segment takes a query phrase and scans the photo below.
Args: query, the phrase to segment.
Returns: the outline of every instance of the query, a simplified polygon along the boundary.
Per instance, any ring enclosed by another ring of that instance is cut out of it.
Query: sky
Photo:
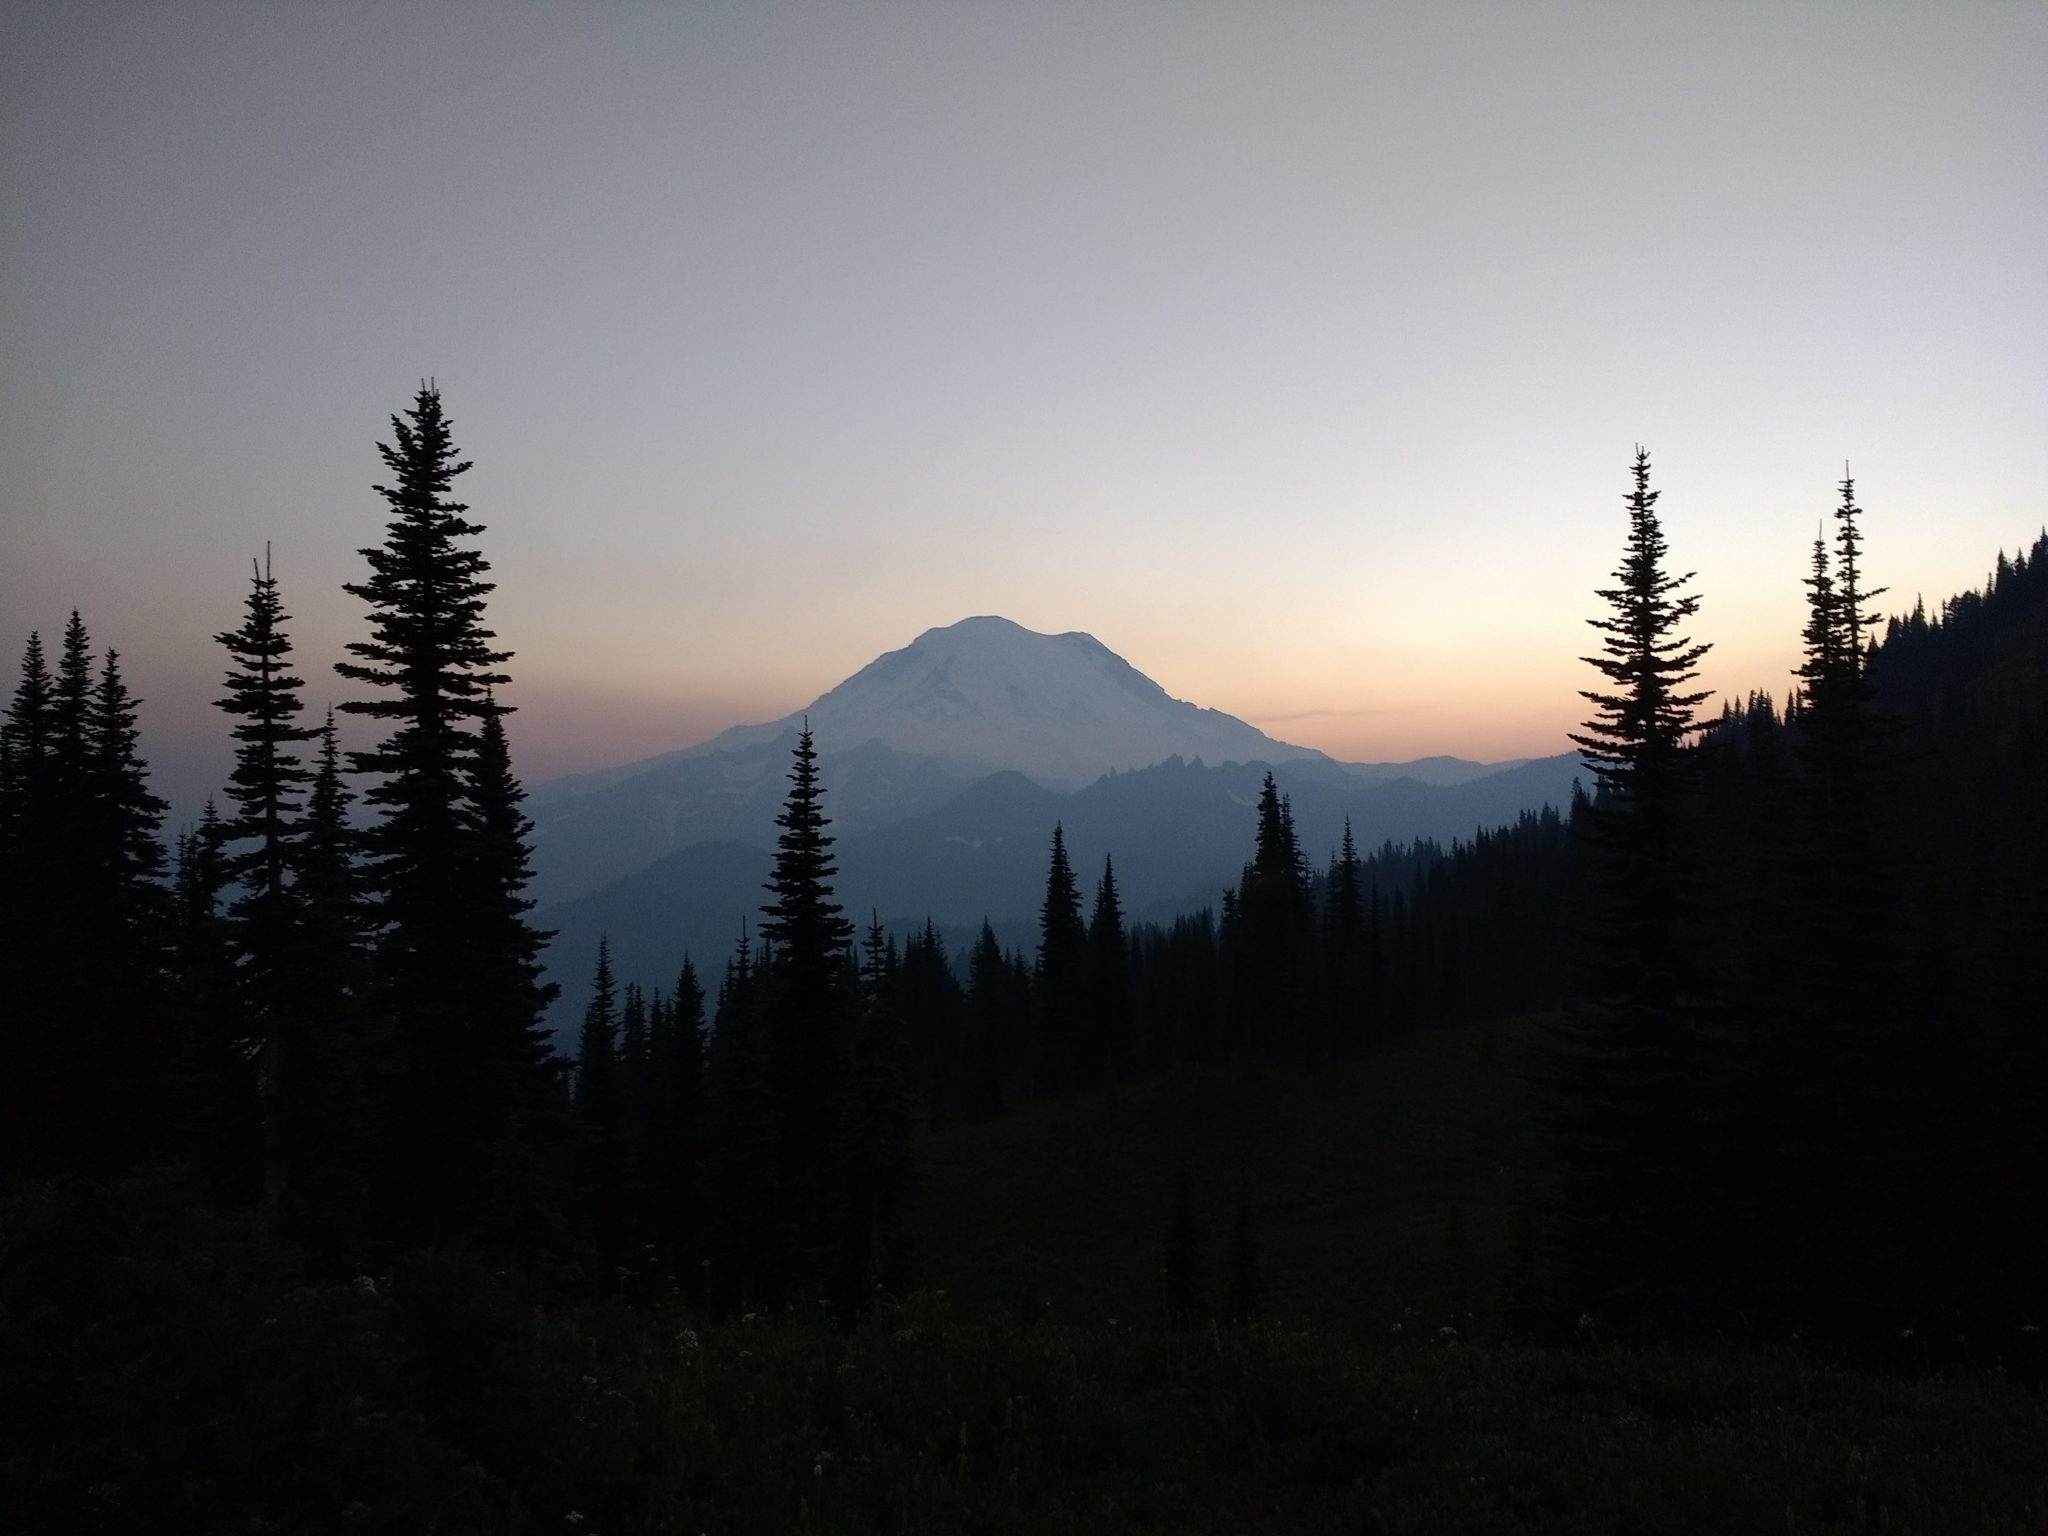
[[[144,749],[181,809],[226,775],[217,632],[238,623],[251,560],[270,544],[313,701],[351,696],[329,665],[368,622],[342,588],[383,533],[376,444],[429,374],[475,467],[462,481],[498,584],[489,618],[512,650],[513,747],[529,783],[669,750],[796,709],[882,652],[973,613],[1093,634],[1174,693],[1349,760],[1552,753],[1582,714],[1594,596],[1620,555],[1633,448],[1648,446],[1675,568],[1696,571],[1707,687],[1783,692],[1795,661],[1808,548],[1850,463],[1887,609],[1968,588],[2048,520],[2048,7],[2026,4],[993,4],[27,4],[4,0],[0,42],[0,647],[59,630],[74,605],[144,697]]]

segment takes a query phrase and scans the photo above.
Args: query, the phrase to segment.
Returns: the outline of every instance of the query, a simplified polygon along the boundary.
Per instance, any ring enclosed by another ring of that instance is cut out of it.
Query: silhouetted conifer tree
[[[1090,1052],[1082,1040],[1089,1018],[1088,965],[1088,934],[1081,915],[1080,895],[1065,849],[1062,825],[1056,824],[1053,834],[1033,988],[1038,1024],[1038,1087],[1040,1092],[1057,1093],[1097,1077],[1101,1066],[1100,1047]]]
[[[1346,816],[1340,849],[1327,878],[1320,959],[1324,990],[1325,1046],[1335,1054],[1347,1055],[1359,1049],[1366,1039],[1368,1011],[1368,942],[1367,913],[1350,819]]]
[[[834,894],[831,881],[836,872],[812,734],[805,725],[794,748],[788,797],[776,821],[779,831],[772,875],[766,887],[774,899],[762,908],[761,932],[773,959],[765,964],[774,1081],[780,1100],[781,1143],[777,1155],[777,1188],[788,1203],[782,1218],[793,1245],[794,1281],[803,1286],[820,1284],[830,1275],[836,1245],[835,1180],[820,1145],[829,1146],[839,1119],[839,1054],[853,1008],[846,961],[853,930]]]
[[[210,798],[198,825],[179,834],[173,873],[169,988],[163,1049],[164,1148],[201,1171],[218,1196],[237,1202],[253,1198],[260,1185],[260,1139],[256,1069],[249,1047],[244,1001],[236,973],[230,923],[222,902],[231,878],[224,848],[229,833]]]
[[[720,1313],[774,1304],[788,1286],[791,1239],[783,1217],[788,1205],[777,1182],[784,1135],[780,1121],[782,1102],[773,1078],[767,1023],[762,1014],[750,943],[743,931],[720,988],[715,1010],[707,1084],[707,1171],[711,1232],[706,1303]]]
[[[490,693],[508,680],[484,617],[488,565],[466,541],[483,531],[451,495],[454,479],[470,467],[456,455],[437,389],[427,383],[405,416],[392,418],[394,443],[378,445],[393,482],[377,488],[391,510],[384,545],[362,551],[372,575],[345,588],[371,608],[372,638],[347,646],[358,660],[337,664],[341,674],[379,692],[341,707],[382,723],[389,732],[378,746],[350,755],[355,771],[377,776],[363,798],[383,815],[366,834],[365,878],[376,899],[378,999],[399,1073],[386,1111],[385,1197],[404,1241],[427,1241],[498,1220],[531,1167],[526,1109],[546,1097],[546,1068],[537,1051],[537,936],[526,925],[517,884],[526,860],[516,784],[502,766],[479,758],[503,712]]]
[[[894,956],[879,920],[871,922],[862,947],[861,1012],[850,1045],[841,1132],[841,1251],[837,1300],[842,1317],[863,1313],[879,1291],[901,1289],[907,1260],[908,1212],[913,1190],[916,1101],[907,1066],[903,1026],[894,1006]]]
[[[280,1214],[287,1228],[336,1267],[359,1270],[370,1238],[369,1177],[377,1131],[371,1105],[389,1097],[371,1091],[380,1074],[390,1071],[369,1010],[365,943],[369,922],[353,857],[357,839],[348,814],[352,799],[342,774],[332,708],[317,731],[315,764],[291,847],[297,922],[294,962],[297,984],[293,1010],[298,1032],[280,1088],[287,1176]]]
[[[1014,978],[990,924],[985,920],[970,960],[966,1005],[967,1015],[960,1098],[963,1112],[972,1119],[988,1119],[1001,1111],[1006,1101],[1012,1051],[1020,1044],[1016,1031],[1020,1021]]]
[[[1100,1073],[1109,1085],[1112,1096],[1137,1070],[1129,947],[1111,859],[1106,859],[1087,933],[1087,954],[1091,1047],[1101,1062]]]
[[[1573,737],[1599,783],[1599,797],[1576,808],[1591,870],[1586,889],[1587,1001],[1561,1034],[1552,1083],[1560,1098],[1554,1129],[1560,1176],[1557,1235],[1564,1304],[1618,1322],[1655,1313],[1687,1313],[1697,1300],[1698,1230],[1703,1192],[1698,1142],[1701,1084],[1697,842],[1693,822],[1694,761],[1687,748],[1705,692],[1687,690],[1708,647],[1681,635],[1700,600],[1684,591],[1692,574],[1670,575],[1647,452],[1638,449],[1628,503],[1629,532],[1614,586],[1598,593],[1610,612],[1587,622],[1603,636],[1600,656],[1587,657],[1607,686],[1582,692],[1595,713]]]
[[[1293,825],[1290,808],[1268,771],[1261,788],[1254,859],[1244,869],[1237,892],[1230,955],[1234,1039],[1244,1059],[1254,1063],[1297,1056],[1306,1045],[1312,970],[1312,905],[1306,868]]]
[[[671,997],[651,1011],[648,1047],[648,1095],[643,1146],[657,1255],[686,1299],[696,1306],[704,1306],[699,1265],[705,1256],[703,1192],[706,1044],[705,997],[694,965],[686,956]]]
[[[578,1196],[592,1257],[601,1281],[608,1284],[623,1255],[623,1127],[618,1049],[618,991],[610,959],[608,939],[601,938],[588,1002],[579,1034],[573,1112],[577,1132]]]
[[[274,1206],[284,1193],[288,1168],[282,1087],[298,1042],[292,1039],[301,992],[297,897],[290,876],[299,799],[312,776],[294,750],[318,734],[297,724],[303,681],[292,674],[286,619],[266,550],[265,564],[254,569],[242,626],[214,637],[230,654],[227,691],[217,706],[235,720],[236,758],[226,791],[237,811],[224,830],[229,849],[225,869],[240,891],[229,912],[231,937],[238,956],[240,994],[245,1023],[257,1050],[259,1090],[263,1101],[263,1195]]]

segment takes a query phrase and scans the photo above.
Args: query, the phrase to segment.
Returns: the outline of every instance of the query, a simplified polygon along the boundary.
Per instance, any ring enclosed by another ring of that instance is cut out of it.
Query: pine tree
[[[705,1303],[715,1311],[728,1313],[775,1303],[788,1285],[790,1236],[783,1216],[786,1206],[777,1173],[784,1138],[770,1048],[749,941],[743,929],[719,990],[710,1045],[707,1096],[706,1176],[710,1231]]]
[[[1304,861],[1293,826],[1291,810],[1269,770],[1262,783],[1254,857],[1241,876],[1237,894],[1231,958],[1232,971],[1233,1037],[1245,1060],[1255,1063],[1298,1055],[1306,1044],[1311,982],[1310,963],[1313,911]]]
[[[27,640],[18,680],[0,732],[0,920],[0,1173],[37,1160],[51,1137],[47,1117],[53,1107],[48,1031],[55,991],[46,975],[43,931],[57,851],[47,807],[56,691],[38,633]]]
[[[531,1160],[522,1144],[523,1107],[546,1097],[545,1068],[537,1048],[538,987],[534,959],[541,938],[525,926],[518,886],[525,860],[516,786],[502,764],[480,758],[503,711],[490,694],[509,679],[482,615],[491,586],[482,554],[463,542],[484,531],[451,496],[454,480],[471,466],[457,457],[437,389],[426,383],[406,416],[391,419],[395,444],[378,445],[392,482],[376,488],[391,511],[384,545],[363,550],[372,575],[345,588],[371,608],[372,638],[347,646],[357,660],[336,664],[339,673],[378,692],[342,706],[387,728],[381,744],[349,755],[355,772],[378,776],[363,798],[383,814],[365,836],[364,879],[376,902],[378,999],[397,1071],[385,1109],[385,1196],[403,1241],[433,1241],[499,1215]]]
[[[358,1272],[367,1255],[370,1150],[376,1139],[373,1085],[387,1068],[367,998],[368,976],[365,944],[369,921],[355,864],[356,835],[350,823],[351,796],[343,777],[332,708],[315,734],[315,765],[291,844],[293,891],[296,909],[294,1018],[297,1030],[287,1069],[280,1074],[278,1107],[287,1175],[279,1209],[283,1225],[340,1272]]]
[[[647,1173],[653,1239],[658,1260],[692,1306],[703,1306],[699,1265],[703,1257],[703,1190],[706,1043],[705,996],[694,965],[686,955],[670,998],[651,1009],[648,1045],[648,1095],[643,1156]]]
[[[288,1173],[282,1087],[296,1042],[289,1041],[301,987],[297,899],[289,878],[299,798],[312,775],[291,750],[319,734],[293,723],[303,707],[299,694],[304,682],[290,672],[291,645],[267,547],[264,565],[254,568],[243,625],[215,636],[233,661],[218,707],[238,721],[231,733],[238,746],[227,792],[238,813],[224,830],[228,843],[250,845],[227,855],[226,872],[242,891],[229,912],[234,946],[239,952],[240,990],[247,1027],[256,1041],[264,1112],[264,1195],[272,1206],[282,1197]]]
[[[138,701],[130,695],[120,672],[118,653],[109,649],[86,706],[87,781],[93,890],[88,901],[87,949],[76,958],[95,1019],[103,1110],[110,1122],[98,1133],[115,1165],[131,1162],[149,1152],[160,1134],[163,1051],[159,1018],[164,996],[170,908],[161,831],[168,804],[148,789],[147,769],[139,754]]]
[[[1695,911],[1700,871],[1691,802],[1695,764],[1687,746],[1706,692],[1687,690],[1708,647],[1683,637],[1680,627],[1697,613],[1699,598],[1684,591],[1693,574],[1670,576],[1647,453],[1638,448],[1628,505],[1629,533],[1614,585],[1598,593],[1611,612],[1587,622],[1604,636],[1600,656],[1586,658],[1608,686],[1581,692],[1596,712],[1572,738],[1600,785],[1598,797],[1577,809],[1590,872],[1586,883],[1587,1001],[1559,1038],[1553,1081],[1560,1100],[1553,1129],[1560,1166],[1559,1271],[1569,1304],[1615,1321],[1688,1309],[1700,1283],[1698,1228],[1706,1202],[1698,1142],[1703,1065],[1698,1052],[1701,1006]]]
[[[1784,1306],[1808,1328],[1873,1328],[1914,1307],[1902,1280],[1913,1264],[1911,1231],[1932,1219],[1928,1153],[1908,1153],[1899,1145],[1899,1125],[1927,1121],[1919,1086],[1939,1074],[1941,1062],[1915,1062],[1902,1028],[1907,979],[1889,846],[1903,839],[1880,818],[1888,732],[1876,713],[1865,639],[1878,617],[1865,606],[1883,591],[1865,589],[1854,484],[1844,467],[1832,561],[1818,536],[1813,553],[1795,729],[1800,788],[1770,895],[1778,919],[1767,937],[1768,962],[1752,1012],[1776,1018],[1769,1034],[1768,1094],[1750,1136],[1769,1147],[1770,1279],[1781,1280]],[[1938,1053],[1954,1060],[1965,1048],[1964,1031],[1953,1029]],[[1826,1317],[1809,1310],[1810,1296],[1830,1296]]]
[[[1368,1011],[1368,921],[1351,824],[1347,815],[1339,855],[1333,860],[1326,883],[1326,899],[1321,950],[1327,1044],[1334,1053],[1345,1056],[1358,1050],[1366,1040]]]
[[[802,1287],[821,1283],[830,1273],[837,1234],[833,1172],[819,1153],[821,1142],[828,1147],[839,1120],[839,1056],[851,1007],[845,961],[853,931],[833,893],[831,881],[836,873],[812,735],[806,723],[794,748],[789,793],[776,823],[780,831],[768,890],[775,899],[762,908],[762,936],[773,953],[764,999],[771,1024],[773,1076],[780,1103],[781,1144],[777,1156],[778,1189],[788,1203],[781,1215],[794,1247],[790,1279]]]
[[[1010,967],[986,918],[970,959],[960,1096],[962,1109],[970,1119],[990,1119],[1004,1108],[1016,1045],[1015,1031],[1018,1020]]]
[[[892,947],[878,919],[871,921],[862,947],[861,1010],[850,1047],[840,1150],[842,1228],[837,1301],[842,1318],[864,1313],[879,1291],[900,1289],[906,1272],[908,1210],[914,1187],[913,1150],[917,1108],[907,1065],[903,1025],[895,1004],[896,965]]]
[[[1082,1034],[1088,1014],[1088,940],[1082,918],[1079,892],[1065,850],[1062,825],[1056,824],[1052,839],[1045,898],[1041,907],[1041,936],[1034,979],[1039,1025],[1038,1091],[1054,1094],[1096,1077],[1100,1064],[1099,1054],[1092,1054],[1083,1047]]]
[[[1087,971],[1089,988],[1091,1053],[1101,1064],[1097,1073],[1108,1083],[1112,1094],[1137,1071],[1129,946],[1111,858],[1106,859],[1087,933]]]
[[[608,1277],[623,1257],[624,1237],[621,1229],[623,1182],[621,1091],[618,1057],[618,996],[607,939],[601,938],[588,1002],[579,1034],[573,1110],[578,1136],[578,1202],[582,1212],[590,1250],[600,1276]]]
[[[231,878],[224,850],[229,831],[209,798],[198,825],[179,833],[173,874],[169,987],[164,1048],[164,1144],[168,1151],[202,1171],[218,1195],[238,1203],[256,1195],[261,1166],[257,1084],[242,997],[235,968],[231,926],[222,900]]]

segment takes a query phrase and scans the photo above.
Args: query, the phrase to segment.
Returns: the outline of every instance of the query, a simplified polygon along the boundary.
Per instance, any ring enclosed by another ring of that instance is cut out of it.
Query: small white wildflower
[[[1900,1337],[1904,1340],[1912,1340],[1916,1335],[1914,1329],[1909,1327],[1902,1330]]]
[[[2019,1331],[2023,1334],[2027,1335],[2036,1334],[2040,1332],[2038,1325],[2028,1324],[2022,1326]]]
[[[1581,1313],[1576,1324],[1580,1330],[1590,1330],[1596,1326],[1596,1320],[1591,1313]]]
[[[359,1275],[352,1283],[354,1290],[359,1294],[367,1296],[374,1296],[378,1293],[375,1279],[368,1275]]]
[[[1396,1334],[1402,1332],[1402,1324],[1397,1321],[1391,1325],[1390,1332]]]
[[[579,1525],[586,1519],[579,1511],[571,1510],[564,1515],[565,1522],[574,1525]]]
[[[1438,1333],[1438,1338],[1454,1338],[1458,1335],[1455,1327],[1449,1325],[1445,1325],[1439,1328]]]

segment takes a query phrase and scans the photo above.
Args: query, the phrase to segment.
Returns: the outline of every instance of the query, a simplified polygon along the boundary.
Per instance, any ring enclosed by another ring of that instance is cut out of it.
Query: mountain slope
[[[961,936],[988,917],[1007,943],[1033,944],[1052,827],[1059,821],[1084,891],[1092,892],[1106,855],[1114,858],[1126,913],[1135,920],[1157,919],[1212,904],[1250,856],[1263,763],[1211,766],[1178,760],[1107,776],[1075,793],[1058,794],[1015,772],[991,775],[932,811],[860,833],[839,826],[835,787],[828,782],[824,806],[839,835],[836,893],[851,915],[864,922],[871,911],[899,929],[930,919]],[[666,986],[688,949],[702,966],[721,967],[740,929],[759,909],[770,862],[769,839],[684,848],[618,882],[541,912],[540,925],[558,931],[549,962],[566,989],[556,1017],[562,1026],[578,1012],[599,936],[609,935],[619,975]],[[1304,848],[1319,869],[1335,849],[1348,816],[1362,852],[1388,841],[1462,838],[1543,805],[1566,806],[1579,761],[1567,753],[1461,785],[1436,786],[1405,779],[1376,784],[1327,775],[1321,762],[1273,765],[1276,782],[1290,798]]]
[[[851,836],[934,810],[970,784],[996,772],[1015,771],[1050,789],[1075,790],[1110,772],[1149,766],[1176,756],[1210,762],[1315,762],[1335,777],[1345,771],[1320,753],[1274,740],[1237,718],[1176,699],[1093,637],[1078,633],[1045,636],[998,617],[977,617],[931,631],[868,664],[800,712],[766,724],[734,728],[699,746],[619,768],[538,786],[528,804],[535,821],[536,898],[546,905],[582,894],[695,842],[768,839],[784,792],[789,750],[805,717],[813,730],[841,835]]]

